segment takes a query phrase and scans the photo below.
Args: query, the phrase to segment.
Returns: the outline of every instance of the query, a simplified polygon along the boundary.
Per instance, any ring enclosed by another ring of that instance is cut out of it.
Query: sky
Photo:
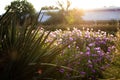
[[[71,4],[71,8],[75,8],[86,9],[92,9],[96,8],[111,7],[120,7],[120,0],[70,0]],[[31,2],[36,10],[37,11],[39,11],[41,7],[46,6],[53,6],[51,5],[57,6],[57,1],[59,0],[28,0],[26,1]],[[8,5],[13,1],[15,0],[0,0],[0,14],[4,13],[6,11],[4,9],[6,5]],[[60,0],[58,1],[63,2],[64,5],[65,3],[65,1],[67,0]]]

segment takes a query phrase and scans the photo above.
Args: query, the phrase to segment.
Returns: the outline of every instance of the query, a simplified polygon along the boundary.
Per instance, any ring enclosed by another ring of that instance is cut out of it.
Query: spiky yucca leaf
[[[45,43],[50,33],[50,32],[47,33],[47,35],[45,31],[44,31],[39,34],[40,29],[39,28],[35,28],[36,25],[32,26],[33,25],[27,26],[29,25],[24,25],[23,27],[19,27],[16,20],[15,15],[11,17],[12,16],[7,16],[8,13],[5,13],[0,20],[0,55],[0,80],[33,80],[33,78],[35,75],[35,74],[40,67],[44,69],[46,69],[41,66],[43,65],[37,65],[37,63],[51,63],[53,59],[54,61],[55,56],[57,56],[60,52],[60,51],[64,49],[67,45],[60,47],[62,46],[52,46],[53,42],[54,44],[55,38],[52,42],[45,44],[47,43]],[[31,66],[30,63],[36,63],[36,65]],[[14,18],[13,21],[11,21],[11,18]]]

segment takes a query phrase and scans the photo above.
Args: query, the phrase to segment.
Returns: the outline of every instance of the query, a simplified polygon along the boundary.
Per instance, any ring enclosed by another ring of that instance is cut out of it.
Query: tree
[[[45,6],[40,9],[42,10],[51,10],[60,9],[58,7],[52,6]]]
[[[68,10],[71,5],[71,2],[68,0],[66,0],[66,3],[58,1],[57,3],[61,10],[65,11],[69,11]]]
[[[6,10],[8,10],[10,8],[8,15],[13,17],[10,19],[14,21],[15,20],[17,20],[18,24],[23,24],[26,18],[30,17],[34,15],[35,15],[35,10],[32,4],[28,2],[25,0],[18,0],[11,2],[11,4],[6,6],[5,9]],[[14,16],[14,20],[13,18]]]
[[[63,23],[68,24],[79,24],[82,19],[81,16],[84,14],[82,10],[76,9],[69,9],[71,5],[71,2],[68,0],[66,0],[66,3],[61,2],[59,1],[57,2],[60,9],[58,12],[48,12],[48,15],[52,16],[45,22],[43,23],[46,24],[59,24]]]

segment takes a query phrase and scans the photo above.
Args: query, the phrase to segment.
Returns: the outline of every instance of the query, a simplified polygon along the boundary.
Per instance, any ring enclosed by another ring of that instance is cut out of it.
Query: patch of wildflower
[[[108,35],[106,32],[98,30],[97,32],[93,31],[93,29],[87,29],[87,31],[80,31],[79,29],[75,28],[72,29],[74,30],[61,31],[63,30],[57,30],[51,33],[47,42],[52,41],[50,40],[55,38],[57,39],[55,43],[57,45],[64,45],[70,43],[67,48],[64,49],[58,57],[57,57],[55,62],[56,64],[66,66],[78,71],[77,73],[69,71],[66,72],[62,69],[58,70],[62,73],[66,73],[67,77],[68,75],[68,74],[74,77],[75,76],[80,76],[75,78],[81,79],[79,78],[83,79],[90,80],[88,79],[96,80],[96,79],[101,77],[102,75],[102,71],[106,69],[109,65],[112,59],[112,52],[115,48],[114,46],[114,42],[113,42],[115,39],[113,35]]]
[[[69,45],[67,49],[66,48],[63,56],[62,54],[62,58],[67,61],[62,64],[67,64],[67,66],[73,68],[73,69],[77,69],[80,73],[82,72],[86,72],[85,76],[89,78],[90,77],[94,76],[94,78],[96,77],[100,77],[101,70],[103,70],[107,67],[104,66],[108,65],[112,57],[112,50],[114,49],[113,45],[114,37],[110,35],[107,35],[106,32],[101,31],[99,30],[98,32],[94,32],[90,30],[84,31],[83,32],[75,28],[71,31],[67,31],[63,32],[62,36],[61,36],[63,40],[63,42],[64,42],[68,43],[66,42],[73,41],[74,39],[74,43],[70,45]]]

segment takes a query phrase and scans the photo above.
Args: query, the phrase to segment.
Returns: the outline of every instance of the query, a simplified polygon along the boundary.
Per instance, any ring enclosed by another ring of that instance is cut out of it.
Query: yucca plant
[[[41,28],[36,28],[37,26],[37,24],[32,25],[28,25],[24,24],[24,26],[20,27],[19,26],[17,23],[15,16],[15,14],[12,15],[14,16],[7,16],[9,9],[0,19],[0,80],[35,80],[37,75],[38,78],[39,74],[43,75],[41,74],[47,71],[46,70],[50,67],[48,66],[53,66],[48,64],[52,63],[52,62],[56,56],[60,53],[60,51],[64,49],[67,45],[61,46],[63,45],[53,46],[52,45],[56,39],[53,39],[51,42],[47,43],[46,42],[47,39],[50,33],[50,31],[48,32],[44,32],[46,31],[39,29]],[[48,76],[44,74],[44,78],[45,76],[47,78]],[[43,77],[39,77],[39,79],[43,79],[41,78]],[[11,20],[10,18],[15,18]],[[52,67],[56,67],[58,66],[54,66]],[[49,72],[48,70],[47,72]]]

